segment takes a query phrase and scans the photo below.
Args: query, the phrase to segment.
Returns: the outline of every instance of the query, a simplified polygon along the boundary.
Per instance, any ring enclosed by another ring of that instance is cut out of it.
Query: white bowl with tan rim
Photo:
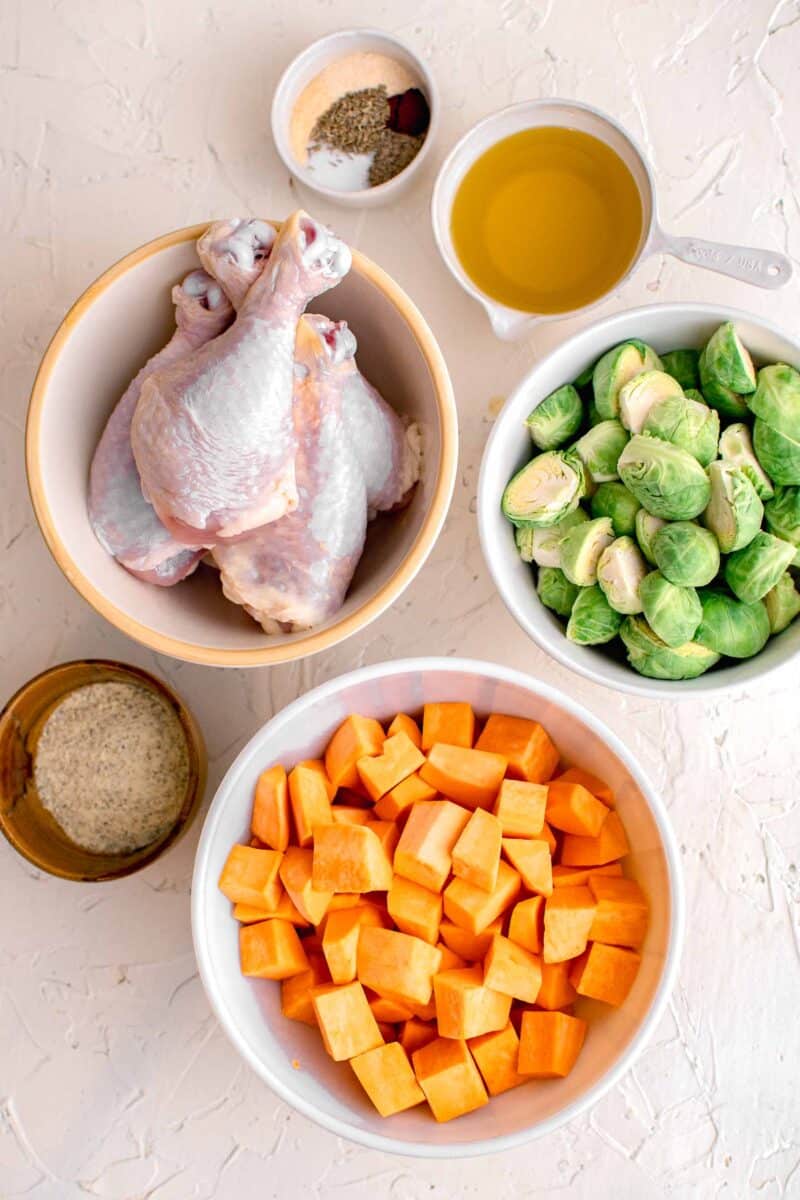
[[[92,284],[67,314],[45,353],[32,390],[26,434],[26,464],[33,507],[46,542],[66,578],[95,609],[121,631],[159,653],[210,666],[257,666],[299,659],[332,646],[360,630],[395,602],[423,565],[441,530],[451,499],[457,463],[457,418],[451,383],[441,351],[426,322],[406,293],[372,261],[354,250],[352,270],[341,284],[314,303],[316,309],[335,319],[346,319],[358,336],[358,365],[396,409],[420,424],[423,447],[422,476],[409,506],[402,512],[381,517],[370,528],[366,548],[342,609],[323,625],[306,632],[268,635],[238,607],[225,600],[215,570],[202,565],[191,578],[172,588],[157,588],[132,577],[107,554],[94,536],[87,514],[87,485],[91,458],[108,415],[141,365],[165,344],[175,326],[170,289],[198,264],[194,244],[207,226],[199,225],[172,232],[133,251]]]

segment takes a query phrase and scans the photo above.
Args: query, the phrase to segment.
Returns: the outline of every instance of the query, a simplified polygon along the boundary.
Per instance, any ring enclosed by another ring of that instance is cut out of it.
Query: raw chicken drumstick
[[[228,599],[243,606],[269,632],[305,629],[325,621],[341,607],[364,546],[367,520],[367,498],[363,475],[343,413],[340,373],[348,367],[334,347],[321,335],[313,322],[304,318],[298,325],[295,368],[294,417],[298,448],[296,470],[299,504],[295,511],[245,538],[230,543],[218,544],[211,553],[220,570],[223,590]]]
[[[208,345],[146,379],[132,422],[132,445],[145,494],[168,529],[186,545],[204,545],[242,534],[281,518],[298,506],[294,464],[297,448],[292,419],[293,356],[297,322],[308,301],[338,283],[350,268],[351,256],[346,245],[300,210],[284,223],[265,266],[248,291],[233,325]]]
[[[169,586],[184,578],[194,570],[202,555],[201,551],[181,545],[164,526],[142,493],[139,474],[132,452],[130,435],[132,418],[145,380],[155,371],[184,357],[219,334],[233,319],[233,309],[221,287],[205,271],[193,270],[171,294],[176,308],[176,330],[167,345],[142,368],[130,384],[109,418],[94,454],[90,474],[89,497],[89,517],[98,540],[131,574],[161,586]]]
[[[263,268],[265,259],[269,257],[276,238],[276,233],[272,226],[258,219],[234,218],[213,223],[197,242],[196,247],[202,266],[223,288],[235,310],[239,311],[250,287]]]

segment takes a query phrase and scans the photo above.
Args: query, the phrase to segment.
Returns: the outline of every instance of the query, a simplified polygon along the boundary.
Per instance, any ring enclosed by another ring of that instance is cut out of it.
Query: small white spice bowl
[[[420,58],[399,39],[379,30],[355,28],[345,30],[323,37],[309,46],[288,65],[279,82],[274,95],[271,113],[272,132],[277,151],[288,170],[302,183],[318,194],[344,206],[361,208],[378,206],[396,198],[401,191],[405,190],[429,154],[438,123],[439,101],[437,88],[429,71]],[[393,178],[378,186],[348,191],[325,186],[306,165],[299,161],[292,149],[290,132],[292,115],[298,99],[311,81],[333,62],[359,52],[379,53],[395,60],[415,77],[415,83],[424,94],[430,108],[430,122],[422,147],[412,162]]]

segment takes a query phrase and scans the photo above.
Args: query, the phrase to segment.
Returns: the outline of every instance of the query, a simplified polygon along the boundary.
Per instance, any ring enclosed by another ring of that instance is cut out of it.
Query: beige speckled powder
[[[34,779],[41,801],[73,842],[94,853],[126,853],[154,842],[175,823],[187,791],[189,758],[185,734],[178,717],[158,695],[136,684],[109,681],[91,684],[75,689],[60,702],[46,720],[37,744],[34,765]]]

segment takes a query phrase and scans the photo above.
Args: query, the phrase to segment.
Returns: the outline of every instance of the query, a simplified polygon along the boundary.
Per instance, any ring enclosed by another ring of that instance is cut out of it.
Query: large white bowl
[[[531,410],[559,385],[574,379],[610,347],[629,338],[640,338],[662,353],[677,347],[701,347],[722,321],[734,320],[744,342],[758,362],[782,361],[800,368],[800,339],[755,316],[733,309],[714,305],[679,303],[649,306],[622,312],[595,322],[559,346],[531,369],[508,399],[489,436],[482,460],[478,491],[478,519],[483,555],[504,603],[525,632],[556,660],[598,683],[644,696],[670,698],[712,693],[752,683],[795,657],[800,651],[800,620],[769,642],[761,653],[744,661],[723,660],[719,666],[695,680],[662,681],[645,678],[629,667],[618,648],[579,646],[567,640],[562,622],[538,600],[532,568],[521,560],[515,548],[513,529],[501,512],[501,496],[511,476],[532,457],[532,446],[524,422]]]
[[[460,1157],[504,1150],[555,1129],[590,1106],[629,1069],[653,1030],[665,1006],[676,975],[683,935],[684,903],[678,852],[664,807],[624,745],[596,717],[555,690],[514,670],[466,659],[430,658],[373,665],[322,685],[291,704],[256,733],[231,767],[214,798],[200,839],[192,886],[192,921],[195,950],[203,983],[220,1023],[243,1058],[286,1102],[333,1132],[379,1150],[430,1157]],[[618,1009],[582,999],[578,1008],[591,1020],[586,1042],[574,1071],[564,1080],[530,1083],[491,1100],[488,1107],[441,1126],[421,1107],[383,1121],[372,1108],[347,1066],[329,1059],[317,1031],[281,1016],[279,985],[244,978],[239,971],[237,926],[229,904],[215,886],[231,844],[247,839],[254,786],[259,773],[269,764],[320,755],[333,730],[351,711],[387,718],[399,710],[414,713],[428,700],[469,700],[479,714],[497,711],[539,719],[553,737],[566,763],[581,765],[610,783],[631,844],[630,868],[649,896],[652,915],[639,974],[625,1004]]]

